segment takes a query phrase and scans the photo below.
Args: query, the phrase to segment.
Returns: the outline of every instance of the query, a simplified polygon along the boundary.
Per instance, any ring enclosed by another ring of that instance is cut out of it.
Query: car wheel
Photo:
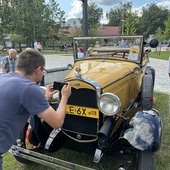
[[[138,151],[137,162],[137,170],[155,170],[155,154],[154,152],[142,151]]]
[[[41,144],[38,139],[35,133],[32,129],[29,123],[27,123],[21,132],[19,138],[17,139],[21,139],[22,143],[21,147],[25,148],[26,149],[38,152],[42,152],[43,148],[42,149]],[[25,159],[18,156],[14,155],[15,159],[19,162],[21,163],[28,164],[33,163],[30,161]]]
[[[153,93],[153,79],[152,75],[144,75],[142,80],[142,84],[141,97],[141,106],[143,110],[148,110],[152,109],[152,105]]]

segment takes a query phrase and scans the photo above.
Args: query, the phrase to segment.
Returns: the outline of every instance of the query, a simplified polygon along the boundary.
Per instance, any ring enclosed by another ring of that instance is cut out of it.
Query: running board
[[[66,161],[56,158],[43,154],[30,150],[22,148],[16,145],[13,145],[9,151],[11,153],[14,155],[30,161],[46,166],[52,168],[59,170],[96,170],[91,168],[86,167],[70,162]]]

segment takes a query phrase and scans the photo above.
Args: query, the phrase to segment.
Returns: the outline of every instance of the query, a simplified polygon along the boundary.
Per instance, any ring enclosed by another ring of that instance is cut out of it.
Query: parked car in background
[[[126,154],[135,156],[133,169],[140,170],[155,170],[155,152],[159,150],[161,146],[162,128],[162,122],[161,115],[158,110],[154,109],[153,100],[153,93],[155,77],[155,70],[148,65],[149,59],[148,55],[150,48],[154,48],[158,46],[158,42],[155,38],[148,43],[143,42],[145,37],[141,36],[120,36],[98,37],[73,37],[74,60],[74,64],[68,66],[70,70],[68,74],[61,83],[71,82],[72,93],[68,101],[66,112],[66,116],[64,124],[62,128],[57,130],[53,129],[37,116],[31,117],[18,138],[17,143],[13,148],[13,153],[16,149],[27,148],[21,152],[29,155],[28,150],[39,152],[46,150],[48,152],[56,152],[61,148],[67,148],[76,151],[86,153],[90,153],[94,155],[93,162],[98,164],[104,156],[110,153],[121,155]],[[77,42],[84,45],[84,57],[78,58],[78,49]],[[58,109],[56,103],[60,101],[61,94],[59,90],[57,99],[52,102],[54,109]],[[19,162],[26,162],[19,153],[14,155]],[[96,41],[100,43],[100,47],[94,47]],[[126,168],[122,163],[119,168],[122,170]],[[120,47],[120,42],[127,44]],[[33,159],[36,158],[34,154]]]

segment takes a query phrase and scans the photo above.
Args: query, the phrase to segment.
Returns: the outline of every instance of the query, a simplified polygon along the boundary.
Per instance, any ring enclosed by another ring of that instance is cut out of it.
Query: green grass
[[[169,60],[170,55],[170,51],[161,51],[159,54],[158,50],[156,53],[156,51],[154,52],[150,52],[149,55],[150,58],[153,58],[165,60]]]
[[[169,110],[170,96],[166,94],[155,92],[154,95],[156,98],[156,103],[155,108],[159,110],[162,116],[163,122],[163,131],[162,146],[160,150],[156,153],[156,170],[169,170],[170,168],[170,144],[169,146],[170,138],[170,112]],[[98,169],[101,169],[99,164],[98,166],[94,164],[93,163],[93,155],[89,155],[75,152],[64,149],[52,154],[48,154],[55,157],[69,161],[86,166]],[[33,163],[29,165],[25,165],[20,163],[16,161],[12,154],[8,153],[7,153],[5,154],[4,155],[4,165],[3,163],[4,170],[51,170],[53,169],[34,163]],[[118,161],[120,164],[120,161],[118,160],[111,157],[104,157],[102,161],[102,166],[103,166],[105,170],[113,170],[117,169],[113,167],[119,166],[118,165]],[[126,169],[130,170],[130,164],[129,167]],[[123,161],[121,160],[125,161],[125,159],[120,160]]]
[[[169,146],[170,138],[170,105],[170,96],[164,94],[158,93],[156,93],[157,102],[156,107],[160,112],[162,114],[163,124],[163,132],[162,145],[161,149],[157,154],[156,160],[157,170],[170,170],[170,144]]]

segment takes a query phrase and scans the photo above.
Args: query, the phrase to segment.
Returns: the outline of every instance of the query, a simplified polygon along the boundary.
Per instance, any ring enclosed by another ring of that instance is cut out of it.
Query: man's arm
[[[39,117],[43,119],[45,121],[51,126],[56,129],[61,128],[64,122],[66,112],[66,108],[67,102],[68,99],[71,94],[71,87],[69,83],[68,84],[63,86],[61,93],[62,93],[62,97],[57,110],[56,112],[51,106],[47,109],[39,114]]]
[[[6,70],[3,66],[2,68],[2,72],[5,73],[6,73]]]
[[[5,68],[8,61],[8,60],[7,56],[3,58],[1,66],[2,68],[2,72],[5,73],[6,73],[6,68]]]

